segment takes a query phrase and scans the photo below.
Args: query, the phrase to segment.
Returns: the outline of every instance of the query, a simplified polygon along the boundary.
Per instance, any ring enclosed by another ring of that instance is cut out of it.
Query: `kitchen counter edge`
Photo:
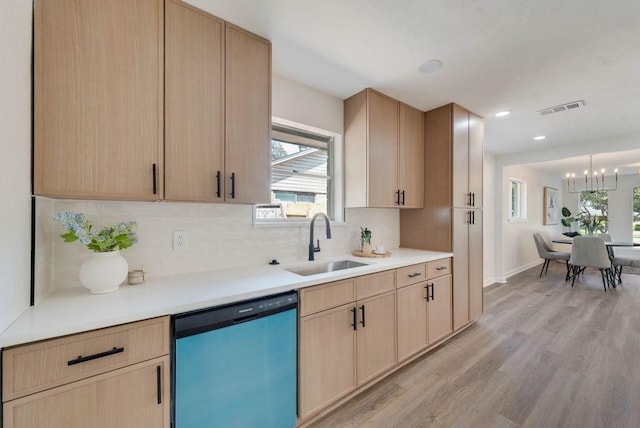
[[[266,296],[326,283],[451,257],[453,253],[400,248],[391,250],[393,255],[387,258],[360,258],[351,255],[285,265],[272,266],[266,265],[183,274],[150,279],[144,284],[131,286],[123,285],[117,292],[103,295],[91,295],[83,286],[56,291],[35,306],[28,308],[0,335],[0,348],[8,347],[161,316],[177,314]],[[307,265],[345,259],[367,263],[367,266],[304,277],[287,271],[286,267]]]

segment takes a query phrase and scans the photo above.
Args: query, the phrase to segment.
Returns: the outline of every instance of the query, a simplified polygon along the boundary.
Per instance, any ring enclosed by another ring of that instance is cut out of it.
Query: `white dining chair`
[[[571,255],[569,262],[571,269],[572,288],[574,284],[576,277],[587,268],[594,268],[599,269],[601,274],[604,290],[607,291],[607,287],[612,285],[615,289],[615,280],[613,274],[611,262],[603,239],[599,237],[583,236],[576,236],[573,240]]]

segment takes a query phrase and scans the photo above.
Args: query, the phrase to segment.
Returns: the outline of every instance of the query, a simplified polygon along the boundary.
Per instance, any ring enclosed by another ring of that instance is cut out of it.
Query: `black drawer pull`
[[[108,356],[124,352],[124,347],[117,348],[115,347],[111,350],[91,355],[85,357],[79,356],[76,359],[67,361],[67,365],[69,366],[89,361]]]
[[[436,267],[437,272],[438,271],[445,270],[447,269],[447,266],[438,266],[440,267]]]
[[[235,173],[232,173],[230,178],[231,180],[231,190],[230,195],[232,199],[235,198]]]
[[[350,325],[352,326],[354,331],[357,330],[357,313],[356,315],[357,310],[354,306],[351,310],[353,318],[353,323]]]
[[[410,278],[412,278],[423,275],[419,272],[414,272],[416,273],[408,274],[409,279]]]
[[[162,392],[161,371],[161,367],[159,364],[156,368],[157,382],[157,404],[162,404]]]
[[[217,183],[216,186],[216,195],[219,199],[221,196],[221,175],[220,171],[217,171],[216,175],[216,179]]]
[[[152,190],[154,195],[158,194],[157,193],[157,181],[156,183],[157,177],[157,170],[156,163],[153,163],[152,166]]]

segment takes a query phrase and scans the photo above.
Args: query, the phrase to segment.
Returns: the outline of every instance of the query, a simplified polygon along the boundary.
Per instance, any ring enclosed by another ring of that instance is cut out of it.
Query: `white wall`
[[[562,232],[562,225],[543,225],[544,187],[562,188],[562,181],[542,171],[527,166],[517,165],[502,167],[502,172],[500,180],[497,186],[502,190],[496,194],[501,195],[500,202],[496,208],[501,210],[500,222],[496,226],[496,246],[501,248],[497,252],[502,259],[500,270],[495,274],[503,280],[513,275],[541,263],[532,236],[534,232],[541,232],[548,240]],[[508,178],[513,178],[527,182],[527,219],[523,221],[508,221],[509,200],[510,196]]]
[[[0,181],[0,234],[3,243],[0,247],[0,333],[29,305],[31,232],[30,223],[31,214],[30,195],[30,163],[31,109],[30,100],[31,40],[31,1],[3,1],[0,17],[0,168],[2,174]]]
[[[495,164],[496,160],[494,155],[485,152],[484,156],[483,175],[483,266],[484,286],[489,285],[496,282],[496,259],[495,255],[496,212],[495,183],[496,179],[495,168]]]
[[[181,273],[262,264],[274,259],[286,264],[304,261],[308,258],[309,224],[285,226],[252,225],[252,207],[246,205],[113,202],[105,201],[66,201],[37,198],[36,293],[38,300],[53,290],[79,286],[78,272],[81,262],[91,254],[79,242],[65,243],[57,236],[63,232],[61,227],[52,223],[51,216],[60,211],[84,212],[98,227],[124,221],[137,221],[139,242],[122,253],[133,269],[144,265],[150,278]],[[313,89],[274,75],[272,114],[282,119],[301,123],[338,134],[342,134],[343,118],[342,101]],[[373,231],[373,242],[391,248],[399,246],[399,209],[347,209],[345,223],[332,225],[332,240],[325,239],[323,222],[316,223],[315,237],[320,239],[322,251],[316,254],[316,259],[321,260],[350,253],[359,246],[359,226],[366,226]],[[174,230],[187,230],[189,234],[187,250],[173,251],[172,246]]]

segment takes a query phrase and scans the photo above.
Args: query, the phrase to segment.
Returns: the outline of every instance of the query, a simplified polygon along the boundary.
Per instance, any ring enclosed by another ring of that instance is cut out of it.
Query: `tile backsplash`
[[[64,228],[52,219],[53,214],[63,211],[82,212],[99,228],[125,221],[136,221],[138,242],[132,247],[122,251],[131,269],[144,266],[150,278],[183,273],[265,264],[272,259],[278,259],[283,265],[305,261],[308,255],[309,225],[253,225],[251,205],[169,203],[54,200],[38,197],[36,201],[36,262],[35,281],[36,303],[53,290],[79,286],[78,272],[81,263],[91,254],[80,242],[66,243],[57,236],[65,232]],[[316,254],[316,261],[350,253],[358,247],[360,226],[366,226],[374,232],[372,242],[391,248],[399,247],[399,209],[368,209],[346,209],[344,223],[332,223],[332,240],[326,240],[323,221],[316,221],[314,236],[319,239],[322,251]],[[173,233],[177,230],[188,231],[188,249],[173,250]]]

